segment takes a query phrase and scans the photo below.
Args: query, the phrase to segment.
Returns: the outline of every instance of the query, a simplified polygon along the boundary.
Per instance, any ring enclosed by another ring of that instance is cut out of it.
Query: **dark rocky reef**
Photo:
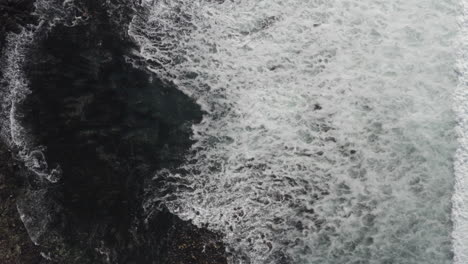
[[[22,187],[24,183],[22,179],[18,174],[20,167],[19,162],[15,161],[12,154],[5,145],[0,143],[0,263],[5,264],[13,264],[20,263],[24,264],[41,263],[42,258],[38,247],[34,245],[30,239],[17,210],[17,199],[20,194]]]
[[[35,47],[31,49],[25,71],[32,92],[21,106],[22,116],[21,122],[28,130],[37,146],[43,146],[45,155],[50,167],[61,166],[62,178],[56,183],[50,183],[19,165],[16,172],[5,170],[7,176],[22,179],[9,190],[20,194],[17,200],[0,202],[9,208],[8,218],[20,225],[12,205],[17,203],[30,236],[40,246],[36,247],[25,239],[24,228],[8,230],[10,235],[21,235],[21,242],[1,240],[0,246],[6,245],[28,249],[27,259],[12,263],[36,264],[39,250],[49,257],[51,263],[129,263],[147,264],[154,263],[226,263],[225,251],[219,235],[196,227],[163,210],[147,217],[141,208],[145,189],[158,169],[176,167],[190,147],[191,123],[200,121],[203,114],[196,104],[172,85],[160,81],[158,77],[142,68],[136,68],[128,62],[133,45],[119,30],[99,1],[85,1],[87,22],[73,27],[58,25],[45,35],[38,37]],[[14,163],[7,160],[0,173]],[[2,258],[0,253],[0,263],[7,263]],[[22,258],[21,252],[14,255]]]

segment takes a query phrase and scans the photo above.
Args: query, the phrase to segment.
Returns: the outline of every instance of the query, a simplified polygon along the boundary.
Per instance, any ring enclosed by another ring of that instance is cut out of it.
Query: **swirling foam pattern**
[[[34,13],[40,22],[36,25],[29,25],[22,27],[19,33],[10,33],[6,38],[6,44],[2,51],[0,58],[0,69],[3,73],[3,80],[0,80],[0,138],[11,147],[17,149],[19,157],[24,161],[29,170],[38,176],[53,183],[59,182],[62,172],[60,166],[53,168],[49,168],[44,151],[44,147],[34,142],[35,140],[24,126],[21,121],[23,114],[19,109],[23,102],[31,92],[29,88],[29,81],[24,71],[24,67],[28,61],[28,56],[35,44],[52,28],[57,24],[61,24],[70,27],[83,23],[86,19],[79,15],[81,10],[80,6],[75,4],[73,0],[38,0],[34,2],[35,8]]]
[[[193,126],[195,145],[185,164],[178,169],[158,172],[156,179],[164,178],[167,183],[152,191],[154,195],[145,205],[161,203],[182,218],[223,233],[232,250],[244,256],[250,263],[377,264],[440,264],[453,262],[452,240],[451,197],[454,183],[453,154],[456,148],[455,116],[452,106],[457,77],[455,69],[458,5],[456,0],[367,0],[357,1],[335,0],[235,0],[228,1],[162,0],[143,2],[141,11],[132,21],[128,32],[140,46],[138,54],[148,62],[148,67],[195,99],[207,113],[201,123]]]

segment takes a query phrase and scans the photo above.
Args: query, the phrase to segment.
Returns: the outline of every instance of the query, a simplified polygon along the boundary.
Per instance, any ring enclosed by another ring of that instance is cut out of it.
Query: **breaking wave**
[[[226,1],[178,0],[145,1],[141,13],[135,16],[128,31],[140,47],[138,54],[147,61],[149,68],[196,100],[207,113],[202,122],[193,126],[195,144],[184,165],[177,169],[161,171],[155,177],[158,183],[146,205],[148,211],[161,204],[182,218],[223,233],[232,250],[245,257],[238,262],[265,263],[428,263],[440,264],[453,262],[452,240],[451,197],[454,183],[453,154],[456,148],[455,119],[452,107],[457,78],[454,70],[458,3],[454,0],[358,1],[240,0]]]
[[[468,242],[467,238],[468,234],[468,147],[468,137],[467,133],[468,129],[468,110],[467,106],[468,102],[467,80],[468,66],[468,40],[466,36],[468,36],[468,6],[466,1],[462,1],[460,20],[461,31],[460,29],[458,60],[457,66],[459,75],[459,83],[454,96],[455,100],[454,109],[457,114],[457,126],[456,130],[458,138],[458,148],[455,155],[455,173],[456,177],[453,198],[453,207],[452,212],[454,225],[453,230],[454,263],[459,264],[468,263]]]

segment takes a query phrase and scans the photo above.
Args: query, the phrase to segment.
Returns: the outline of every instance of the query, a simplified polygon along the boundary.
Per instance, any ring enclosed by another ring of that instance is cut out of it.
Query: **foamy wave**
[[[453,90],[456,86],[454,44],[457,28],[456,14],[457,6],[454,1],[390,1],[368,0],[356,2],[279,0],[259,1],[143,1],[144,11],[135,16],[128,32],[140,46],[139,55],[147,61],[149,68],[197,100],[207,113],[202,122],[193,126],[195,143],[186,163],[178,171],[162,171],[155,177],[165,179],[166,184],[153,191],[155,195],[145,206],[161,202],[180,217],[224,233],[226,242],[234,249],[245,254],[252,263],[437,263],[452,263],[451,222],[450,216],[453,181],[452,155],[455,149],[454,116],[451,109]]]
[[[454,108],[457,115],[458,126],[457,130],[458,141],[459,145],[455,157],[455,173],[456,177],[455,184],[455,188],[453,198],[453,207],[452,211],[454,226],[453,230],[454,258],[454,264],[461,264],[468,263],[468,172],[468,92],[467,88],[468,82],[467,76],[468,72],[468,6],[466,1],[462,1],[460,20],[460,42],[458,62],[459,80],[459,84],[455,94],[455,101]]]

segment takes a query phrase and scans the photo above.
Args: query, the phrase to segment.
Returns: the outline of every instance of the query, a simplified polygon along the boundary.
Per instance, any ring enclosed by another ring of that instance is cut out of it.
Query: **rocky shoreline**
[[[219,264],[226,263],[226,254],[220,235],[196,227],[163,210],[156,214],[146,215],[142,207],[146,186],[153,184],[151,178],[158,169],[177,167],[192,143],[190,139],[190,124],[201,120],[202,113],[198,106],[171,84],[161,82],[158,77],[143,69],[135,68],[129,61],[132,43],[124,39],[114,27],[107,10],[94,1],[83,1],[88,22],[74,27],[57,26],[45,36],[38,39],[38,43],[30,51],[24,72],[29,82],[31,93],[21,105],[21,124],[26,127],[34,143],[42,148],[50,168],[58,165],[63,173],[60,181],[53,183],[39,177],[24,167],[4,145],[0,146],[0,192],[2,212],[0,246],[0,263],[94,263],[158,263],[176,264],[194,263]],[[31,23],[36,20],[31,15],[31,1],[11,1],[0,16],[8,27],[2,27],[0,47],[4,46],[5,33],[16,31],[24,23]],[[31,242],[19,217],[18,207],[30,236],[40,247]],[[11,6],[23,12],[9,12]]]

